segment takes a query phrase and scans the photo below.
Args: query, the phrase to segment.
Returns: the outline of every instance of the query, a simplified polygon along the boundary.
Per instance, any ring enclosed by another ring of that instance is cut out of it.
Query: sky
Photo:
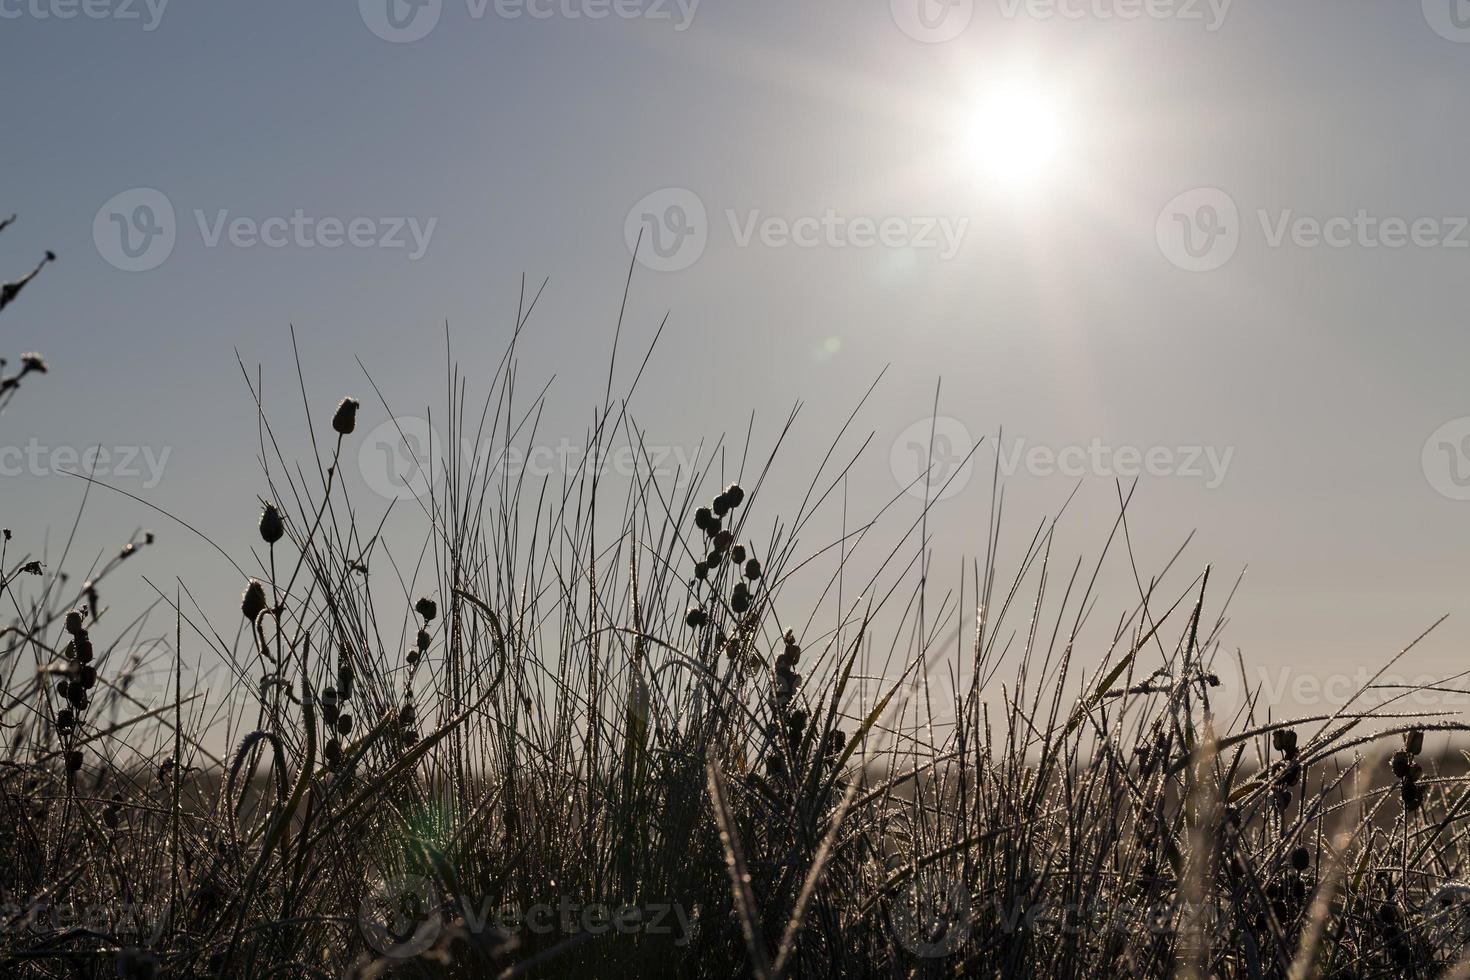
[[[667,325],[630,411],[675,461],[718,433],[772,440],[794,402],[804,405],[762,516],[789,509],[860,394],[883,372],[856,425],[873,439],[848,486],[853,511],[870,514],[921,472],[931,429],[946,494],[931,510],[935,570],[982,551],[997,450],[1007,491],[1002,560],[1018,558],[1036,523],[1071,499],[1055,551],[1095,555],[1117,514],[1115,479],[1138,480],[1129,526],[1143,576],[1160,568],[1191,533],[1184,583],[1207,563],[1224,582],[1247,570],[1224,641],[1289,701],[1313,704],[1312,683],[1378,666],[1440,617],[1450,617],[1397,672],[1402,678],[1462,671],[1470,632],[1470,335],[1464,328],[1470,219],[1460,94],[1470,77],[1470,6],[1460,0],[1247,2],[1171,0],[866,0],[862,3],[684,0],[366,0],[325,4],[0,0],[0,73],[8,99],[0,152],[0,211],[20,218],[0,239],[0,271],[18,276],[49,247],[61,257],[0,321],[0,355],[42,351],[52,366],[0,418],[0,517],[36,550],[68,529],[85,486],[64,472],[88,446],[109,450],[98,476],[203,530],[245,564],[261,492],[252,401],[237,359],[261,373],[282,422],[301,420],[290,329],[294,328],[319,428],[339,395],[366,393],[365,366],[402,418],[444,405],[445,328],[470,381],[489,376],[509,340],[523,281],[546,287],[519,351],[524,388],[551,382],[540,442],[577,446],[601,395],[631,249],[643,234],[627,303],[625,341],[641,354],[666,315]],[[95,491],[79,534],[90,550],[111,550],[134,525],[160,532],[148,576],[187,579],[231,615],[240,577],[209,545],[127,497]],[[1131,573],[1109,566],[1108,616],[1132,607]],[[354,479],[369,496],[388,457],[363,450]],[[364,396],[368,444],[388,413]],[[973,468],[954,465],[976,443]]]

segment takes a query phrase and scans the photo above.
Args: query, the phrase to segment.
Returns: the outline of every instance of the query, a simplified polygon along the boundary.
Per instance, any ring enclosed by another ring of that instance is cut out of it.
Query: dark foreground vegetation
[[[1287,721],[1248,688],[1240,661],[1220,648],[1228,586],[1168,567],[1147,578],[1100,643],[1079,639],[1094,610],[1095,564],[1054,562],[1051,525],[1039,528],[1013,574],[1000,576],[989,557],[941,592],[924,557],[932,526],[920,515],[902,549],[855,578],[872,522],[815,547],[801,537],[814,512],[840,504],[849,459],[752,461],[747,450],[709,453],[704,468],[656,479],[642,460],[614,494],[594,467],[533,484],[493,462],[535,426],[537,406],[516,404],[514,340],[501,364],[476,367],[489,392],[473,403],[459,374],[448,377],[448,439],[476,445],[472,460],[438,460],[432,492],[394,508],[417,523],[421,552],[391,555],[380,537],[383,500],[353,498],[343,471],[364,428],[389,416],[381,402],[304,403],[315,457],[304,467],[278,449],[279,424],[246,372],[259,420],[259,546],[239,568],[241,616],[218,624],[202,611],[218,604],[167,571],[167,536],[196,533],[175,523],[132,535],[80,575],[0,493],[0,570],[3,761],[0,777],[0,977],[370,977],[615,976],[1424,977],[1468,973],[1470,884],[1462,884],[1470,778],[1438,767],[1423,743],[1464,727],[1451,716],[1397,710],[1391,696]],[[609,374],[588,448],[644,444]],[[762,490],[775,466],[809,467],[811,492],[793,513],[763,511]],[[103,592],[124,575],[156,588],[152,619],[108,606]],[[0,412],[48,369],[39,354],[0,367]],[[1103,553],[1129,560],[1128,521],[1120,515]],[[0,292],[8,307],[35,273]],[[197,665],[219,665],[206,685]]]

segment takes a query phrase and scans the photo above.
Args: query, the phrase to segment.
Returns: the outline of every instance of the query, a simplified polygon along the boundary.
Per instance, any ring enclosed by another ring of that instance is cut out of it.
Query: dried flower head
[[[264,586],[259,580],[251,578],[242,596],[241,609],[245,618],[253,623],[267,607],[267,601]]]
[[[355,428],[356,414],[360,403],[355,399],[347,397],[340,402],[333,416],[332,424],[333,430],[342,435],[351,435]]]
[[[415,609],[418,614],[426,623],[435,619],[437,615],[437,604],[427,596],[419,599],[415,605]]]
[[[259,523],[259,532],[263,540],[268,544],[274,544],[284,536],[284,524],[279,511],[274,504],[267,502],[264,507]]]

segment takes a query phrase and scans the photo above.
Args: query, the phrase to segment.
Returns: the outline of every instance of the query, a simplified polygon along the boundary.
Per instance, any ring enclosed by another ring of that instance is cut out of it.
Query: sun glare
[[[1052,92],[1042,85],[1029,80],[1015,79],[984,87],[968,108],[964,128],[965,156],[980,178],[997,188],[1014,192],[1034,191],[1055,177],[1068,148],[1069,126],[1062,107]]]

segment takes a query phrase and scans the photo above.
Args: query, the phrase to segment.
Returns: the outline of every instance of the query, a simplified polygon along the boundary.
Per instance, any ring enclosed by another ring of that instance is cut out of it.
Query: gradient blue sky
[[[1234,452],[1221,485],[1180,475],[1144,478],[1131,522],[1145,575],[1198,529],[1185,561],[1228,578],[1250,565],[1226,640],[1252,663],[1318,674],[1382,661],[1444,612],[1452,618],[1402,673],[1461,670],[1470,633],[1470,505],[1421,454],[1432,432],[1470,414],[1470,333],[1464,329],[1470,247],[1272,247],[1258,216],[1441,218],[1470,215],[1462,100],[1470,52],[1429,3],[1335,0],[1233,3],[1216,31],[1195,20],[1097,17],[1113,3],[1073,3],[1078,19],[1007,16],[1000,0],[979,0],[958,38],[927,44],[900,31],[889,3],[701,2],[685,31],[668,20],[472,17],[464,0],[446,0],[436,29],[412,44],[375,37],[355,3],[170,3],[151,32],[138,20],[38,17],[50,2],[0,0],[0,75],[7,81],[0,208],[21,218],[0,240],[0,269],[18,273],[49,247],[62,259],[0,322],[0,352],[44,351],[54,374],[27,386],[0,429],[4,446],[147,446],[171,453],[161,482],[115,481],[193,523],[247,559],[258,491],[252,406],[234,357],[261,364],[283,419],[299,413],[287,326],[294,323],[319,411],[341,393],[366,391],[356,355],[404,412],[442,403],[444,323],[470,376],[493,369],[509,335],[521,276],[551,279],[522,351],[525,389],[556,375],[543,432],[578,438],[599,398],[628,256],[624,226],[636,201],[665,187],[692,190],[708,211],[708,247],[687,269],[636,273],[627,323],[640,349],[667,310],[670,324],[632,411],[657,440],[691,448],[704,433],[742,433],[750,410],[768,437],[796,398],[808,403],[790,450],[789,490],[801,486],[855,398],[885,364],[892,368],[859,422],[875,439],[851,493],[860,512],[895,492],[889,447],[930,411],[935,383],[942,378],[941,412],[970,431],[1045,446],[1213,447]],[[1019,64],[1057,89],[1076,133],[1065,175],[1020,200],[949,164],[979,85]],[[426,255],[412,262],[403,250],[206,247],[194,210],[210,215],[437,218]],[[795,218],[832,209],[847,216],[969,219],[959,251],[739,246],[724,213]],[[178,213],[178,244],[157,269],[129,273],[109,265],[93,238],[94,217],[112,196],[139,186],[163,191]],[[1165,204],[1194,188],[1221,188],[1239,209],[1240,248],[1221,269],[1197,274],[1170,263],[1155,234]],[[169,551],[152,553],[149,575],[185,574],[229,610],[239,583],[216,554],[132,503],[100,499],[82,531],[91,547],[111,547],[118,523],[157,526]],[[75,479],[32,471],[0,479],[2,522],[31,535],[68,523],[82,487]],[[987,477],[936,505],[938,570],[984,547]],[[1073,478],[1022,472],[1009,481],[1009,554],[1072,492]],[[1087,476],[1058,546],[1066,554],[1097,548],[1116,508],[1111,480]],[[1133,598],[1121,578],[1102,606],[1109,620]]]

